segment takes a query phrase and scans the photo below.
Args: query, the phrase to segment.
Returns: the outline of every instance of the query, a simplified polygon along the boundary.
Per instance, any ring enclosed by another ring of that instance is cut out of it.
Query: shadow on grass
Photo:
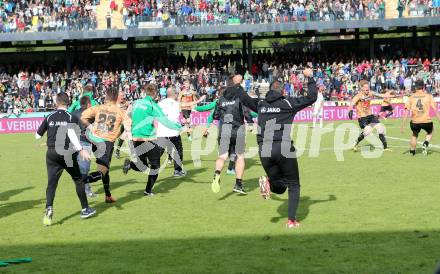
[[[96,205],[95,207],[99,213],[100,214],[104,213],[107,210],[113,207],[119,210],[123,210],[125,204],[129,203],[138,199],[145,199],[144,195],[143,194],[144,189],[140,189],[140,190],[133,191],[129,191],[126,195],[121,197],[117,197],[117,202],[113,204],[107,204],[103,202]]]
[[[168,193],[183,183],[200,183],[200,181],[194,179],[191,176],[194,170],[189,172],[186,176],[181,178],[169,177],[161,178],[160,175],[153,189],[153,193],[159,194]],[[113,204],[100,203],[95,206],[100,215],[101,214],[110,208],[114,207],[119,210],[124,210],[124,205],[138,199],[153,199],[156,197],[148,198],[143,195],[144,190],[144,186],[141,189],[133,191],[129,191],[126,195],[121,197],[117,197],[117,202]],[[129,183],[134,183],[132,182],[136,180],[129,180],[115,183],[116,187],[113,187],[112,183],[112,189],[122,186]],[[199,172],[205,172],[206,168],[202,168],[196,171]],[[147,180],[147,176],[145,173],[145,183]],[[70,218],[74,216],[73,214]]]
[[[3,218],[7,217],[14,214],[29,210],[34,208],[39,205],[43,204],[45,201],[45,199],[40,199],[36,200],[29,200],[23,201],[13,202],[2,204],[0,204],[0,219]],[[42,214],[43,217],[43,211],[41,214]]]
[[[134,200],[137,198],[142,198],[141,194],[144,191],[135,191],[141,193],[136,197],[131,191],[125,196],[121,198],[116,197],[118,203],[112,204],[107,204],[103,201],[104,199],[104,195],[100,195],[94,198],[87,198],[91,208],[92,207],[97,209],[97,213],[93,218],[100,214],[104,211],[111,207],[115,207],[119,209],[123,209],[123,204]],[[133,179],[128,179],[130,180],[122,181],[110,182],[110,190],[113,191],[118,188],[124,186],[128,184],[136,183],[137,181]],[[58,221],[53,225],[61,225],[72,218],[78,217],[80,213],[79,209],[78,211],[67,216]],[[102,180],[99,181],[92,184],[93,191],[99,187],[99,190],[95,191],[98,194],[103,194],[104,192],[102,185]]]
[[[300,197],[300,201],[299,206],[297,212],[297,217],[299,221],[305,220],[309,214],[310,210],[310,207],[315,204],[334,201],[336,200],[336,196],[334,195],[329,195],[329,198],[324,200],[314,200],[307,196]],[[286,199],[281,199],[274,195],[272,195],[271,199],[278,201],[282,201],[283,203],[278,207],[277,211],[279,215],[280,216],[272,217],[270,221],[273,223],[277,223],[281,220],[287,220],[288,214],[288,200]]]
[[[183,183],[201,183],[200,180],[193,179],[196,172],[201,173],[205,172],[207,168],[203,168],[196,170],[190,170],[185,177],[177,178],[171,176],[163,178],[159,177],[154,187],[153,188],[153,192],[157,194],[168,193]],[[124,204],[131,202],[138,199],[146,199],[143,193],[144,191],[144,185],[139,190],[127,192],[125,196],[119,197],[115,197],[117,200],[117,202],[113,204],[108,204],[99,201],[95,205],[96,199],[89,199],[89,202],[94,204],[93,207],[96,208],[98,213],[101,214],[110,208],[114,207],[119,210],[124,210]],[[123,181],[111,182],[111,191],[128,184],[137,183],[141,183],[137,180],[133,179]],[[78,213],[74,213],[65,217],[55,224],[62,224],[66,221],[78,215]],[[101,188],[95,193],[101,194],[103,193],[103,189]],[[92,185],[100,185],[101,180],[97,182]],[[145,174],[145,185],[147,180],[148,176],[149,175]]]
[[[235,193],[232,191],[225,194],[225,195],[218,199],[219,200],[223,201],[224,200],[225,200],[230,197],[236,194],[237,193]]]
[[[110,190],[112,191],[116,189],[124,186],[129,184],[138,183],[138,181],[134,179],[126,179],[128,180],[120,181],[116,181],[114,182],[110,181]],[[100,179],[99,181],[95,182],[92,185],[91,183],[92,189],[96,189],[99,188],[99,190],[95,191],[98,194],[103,194],[104,192],[102,182]]]
[[[208,183],[203,180],[197,179],[195,179],[195,177],[198,173],[202,173],[206,172],[207,168],[199,168],[201,169],[193,170],[188,170],[186,176],[182,177],[176,177],[170,176],[162,179],[159,174],[159,176],[158,180],[153,188],[153,192],[158,193],[156,194],[167,193],[176,188],[181,184],[193,183],[195,184],[204,183]]]
[[[0,193],[0,201],[6,201],[10,199],[10,198],[23,192],[27,190],[33,189],[35,187],[31,186],[29,187],[27,187],[15,189],[10,190]]]
[[[64,242],[59,244],[49,243],[10,245],[0,242],[0,258],[33,257],[32,264],[12,265],[3,269],[12,273],[58,273],[66,271],[66,273],[433,273],[439,260],[438,244],[440,240],[440,231],[404,231],[349,233],[304,234],[307,228],[303,227],[298,230],[285,230],[284,235],[252,235],[175,239],[152,239],[93,241]],[[86,236],[82,239],[91,239]]]
[[[99,214],[103,214],[106,211],[111,208],[115,208],[119,210],[123,210],[124,209],[124,205],[135,200],[143,198],[145,199],[143,194],[143,190],[137,190],[135,191],[130,191],[124,196],[120,197],[116,197],[117,201],[116,203],[108,204],[100,200],[96,202],[98,203],[93,203],[93,208],[95,208],[97,212],[92,218],[96,218]],[[65,222],[73,218],[78,217],[79,217],[80,211],[71,214],[63,218],[59,221],[53,224],[56,225],[61,225]],[[88,201],[91,202],[92,204],[92,201]]]
[[[62,225],[65,222],[71,219],[72,218],[80,218],[80,210],[76,211],[76,212],[64,217],[60,220],[52,224],[52,226],[58,225]],[[97,211],[92,217],[90,217],[88,218],[93,218],[97,217],[100,212]]]
[[[440,151],[435,150],[431,148],[428,148],[428,155],[434,154],[438,153],[436,154],[440,153]],[[422,148],[418,147],[417,149],[416,147],[416,156],[421,155],[423,156],[423,152]],[[406,150],[401,154],[406,154],[410,155],[410,150],[408,150],[410,149]]]

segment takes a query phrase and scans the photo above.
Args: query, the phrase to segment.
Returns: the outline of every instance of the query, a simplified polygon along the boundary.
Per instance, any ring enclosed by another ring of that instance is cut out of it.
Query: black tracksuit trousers
[[[53,205],[55,194],[59,180],[62,174],[63,170],[66,170],[69,174],[74,182],[76,187],[76,192],[81,204],[82,209],[87,208],[88,206],[87,196],[86,196],[84,183],[82,180],[82,175],[81,175],[77,160],[78,153],[74,153],[72,156],[72,164],[69,168],[64,160],[64,156],[57,153],[55,148],[48,148],[46,155],[46,162],[48,178],[48,183],[46,191],[46,208]]]
[[[293,143],[288,142],[274,141],[270,144],[262,143],[259,144],[259,152],[260,160],[269,180],[270,184],[271,192],[278,194],[283,194],[288,189],[288,218],[291,220],[295,220],[300,197],[300,184],[298,166],[295,150]],[[288,153],[294,155],[286,155]],[[285,156],[281,153],[284,152]]]

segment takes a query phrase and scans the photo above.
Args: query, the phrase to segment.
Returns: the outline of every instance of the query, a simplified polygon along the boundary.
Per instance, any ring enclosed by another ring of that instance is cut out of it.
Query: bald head
[[[169,87],[167,90],[167,98],[170,98],[177,99],[178,94],[177,93],[176,89],[173,87]]]

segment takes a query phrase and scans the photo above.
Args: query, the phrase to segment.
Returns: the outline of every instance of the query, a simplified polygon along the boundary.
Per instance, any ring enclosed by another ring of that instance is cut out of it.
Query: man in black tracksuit
[[[299,97],[295,98],[282,96],[283,84],[278,81],[273,82],[270,87],[270,91],[266,94],[266,98],[258,103],[258,123],[259,127],[257,137],[260,160],[266,173],[268,178],[264,176],[260,177],[260,189],[262,196],[266,199],[270,197],[270,191],[279,194],[283,194],[288,188],[288,228],[293,228],[299,226],[296,216],[300,195],[300,184],[297,159],[296,158],[295,149],[291,137],[291,130],[294,117],[297,112],[313,104],[317,98],[317,89],[316,84],[313,78],[313,73],[311,69],[306,69],[304,72],[305,77],[308,78],[308,86],[307,96]]]
[[[47,131],[47,145],[46,162],[48,178],[48,183],[46,191],[46,209],[42,224],[48,226],[52,224],[53,209],[53,205],[56,189],[63,170],[67,171],[76,185],[76,192],[82,207],[80,218],[88,218],[97,212],[93,209],[89,208],[84,186],[77,160],[78,153],[85,159],[90,159],[89,153],[83,149],[76,134],[75,129],[79,122],[75,117],[69,114],[66,110],[69,103],[69,99],[68,95],[64,93],[57,94],[56,102],[57,106],[57,110],[45,118],[38,130],[35,138],[40,139]],[[70,149],[73,144],[73,151]]]
[[[249,97],[240,85],[242,78],[239,74],[229,79],[227,87],[218,101],[214,113],[214,119],[219,121],[219,133],[218,137],[219,151],[219,155],[216,164],[214,178],[211,187],[214,193],[220,192],[220,174],[223,168],[225,162],[231,152],[235,151],[236,157],[235,171],[236,173],[236,183],[232,191],[243,194],[247,194],[243,188],[242,179],[245,167],[245,160],[244,158],[246,129],[244,123],[244,112],[243,105],[255,111],[256,109],[257,100]]]

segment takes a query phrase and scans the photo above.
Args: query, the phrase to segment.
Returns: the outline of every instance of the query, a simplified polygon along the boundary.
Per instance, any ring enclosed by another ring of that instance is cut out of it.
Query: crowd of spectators
[[[294,0],[290,1],[270,0],[232,0],[208,1],[204,0],[196,1],[171,1],[163,0],[159,1],[139,0],[124,0],[123,17],[124,22],[127,27],[134,27],[138,26],[139,22],[154,22],[169,26],[218,24],[267,23],[279,23],[297,21],[323,21],[342,20],[365,19],[385,19],[385,0]]]
[[[440,0],[410,0],[407,2],[408,14],[411,17],[434,16],[439,16],[440,14]]]
[[[124,0],[121,8],[117,5],[115,0],[109,0],[108,9],[111,13],[118,12],[122,14],[123,23],[127,28],[139,27],[142,22],[156,23],[161,26],[208,25],[254,23],[278,23],[300,21],[323,21],[346,20],[379,19],[385,19],[386,0],[244,0],[220,0],[216,1],[208,0]],[[57,0],[53,1],[41,0],[0,0],[0,32],[51,31],[74,30],[93,30],[98,28],[96,10],[101,0]],[[405,8],[409,17],[422,16],[440,16],[440,0],[397,0],[398,4],[399,17],[403,16]],[[107,26],[99,26],[100,29]]]
[[[297,96],[303,93],[303,76],[301,72],[304,66],[312,65],[315,71],[314,75],[318,83],[326,88],[324,96],[327,100],[338,101],[348,100],[357,92],[359,80],[365,79],[370,82],[371,89],[380,92],[390,89],[401,95],[409,92],[416,77],[424,78],[427,91],[436,96],[440,94],[440,62],[436,59],[423,59],[418,57],[374,60],[350,58],[346,59],[340,57],[334,58],[320,52],[312,52],[305,54],[301,51],[278,51],[260,50],[253,53],[254,63],[249,71],[241,65],[243,57],[239,51],[230,53],[208,52],[185,57],[181,53],[158,57],[157,61],[134,66],[129,70],[119,70],[101,67],[92,69],[76,68],[69,74],[63,70],[30,67],[19,69],[13,65],[0,67],[0,112],[14,113],[18,114],[25,111],[45,110],[52,108],[55,94],[61,92],[67,93],[73,100],[77,99],[88,85],[93,87],[95,99],[99,102],[103,102],[106,88],[116,85],[130,102],[140,97],[140,87],[144,84],[153,82],[158,85],[161,96],[165,96],[167,87],[173,85],[179,90],[184,80],[189,79],[195,92],[200,96],[207,95],[207,101],[214,99],[230,74],[239,73],[244,75],[243,88],[253,96],[260,96],[259,89],[275,79],[281,79],[284,83],[284,89],[287,96]]]
[[[31,31],[51,31],[74,30],[93,30],[97,28],[96,7],[99,3],[99,0],[57,0],[53,1],[37,0],[0,0],[0,33],[22,32]]]

